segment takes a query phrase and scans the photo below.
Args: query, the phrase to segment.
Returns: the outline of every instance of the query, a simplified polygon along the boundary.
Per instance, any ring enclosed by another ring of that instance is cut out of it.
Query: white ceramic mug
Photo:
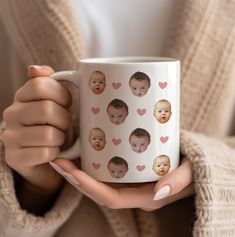
[[[179,163],[179,130],[180,98],[180,60],[169,58],[141,57],[121,57],[119,58],[97,58],[83,59],[78,62],[77,71],[64,71],[53,74],[53,78],[60,81],[69,81],[79,88],[79,96],[80,106],[78,110],[80,121],[80,137],[70,149],[59,155],[71,159],[81,157],[82,170],[97,180],[106,182],[135,183],[156,181],[169,172],[177,167]]]

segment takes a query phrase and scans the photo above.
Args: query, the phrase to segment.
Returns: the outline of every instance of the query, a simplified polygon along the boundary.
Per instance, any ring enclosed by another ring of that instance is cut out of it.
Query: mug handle
[[[69,70],[65,71],[60,71],[53,74],[50,77],[60,82],[64,82],[63,81],[71,83],[71,84],[77,88],[79,88],[79,81],[78,72],[75,70]],[[75,142],[71,147],[66,150],[62,151],[59,153],[59,157],[62,157],[68,159],[73,159],[77,158],[81,156],[81,143],[80,138],[77,138]]]

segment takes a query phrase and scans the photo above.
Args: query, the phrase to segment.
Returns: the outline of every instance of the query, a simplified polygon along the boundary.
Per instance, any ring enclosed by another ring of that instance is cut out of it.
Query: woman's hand
[[[191,164],[189,160],[183,160],[182,164],[178,168],[162,177],[157,183],[154,182],[142,184],[123,184],[105,183],[97,181],[89,176],[84,172],[80,170],[70,161],[63,159],[58,159],[50,164],[69,181],[73,185],[84,194],[100,205],[106,206],[112,209],[131,208],[140,208],[147,211],[152,211],[160,208],[166,205],[194,194],[193,183],[193,173]]]

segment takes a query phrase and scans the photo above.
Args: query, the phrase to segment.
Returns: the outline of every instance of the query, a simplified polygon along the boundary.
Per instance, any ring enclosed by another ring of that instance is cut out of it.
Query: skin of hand
[[[162,177],[157,183],[155,182],[140,184],[117,184],[105,183],[97,181],[78,168],[75,164],[70,161],[60,158],[50,163],[55,169],[65,177],[65,179],[77,188],[81,192],[100,205],[106,206],[112,209],[129,208],[140,208],[146,211],[153,211],[181,199],[185,198],[194,194],[193,179],[193,172],[191,162],[185,158],[179,167]]]
[[[29,192],[36,194],[40,194],[45,200],[58,191],[64,181],[59,174],[50,166],[48,162],[56,158],[59,153],[59,148],[64,142],[66,129],[71,125],[71,118],[67,109],[71,103],[71,96],[67,89],[61,84],[49,77],[54,72],[53,69],[47,66],[32,66],[28,67],[28,76],[29,80],[17,91],[14,97],[14,101],[12,105],[5,109],[3,116],[6,126],[5,130],[2,137],[5,148],[5,160],[7,164],[21,176],[24,180],[21,195],[26,197]],[[22,193],[25,191],[25,195]]]

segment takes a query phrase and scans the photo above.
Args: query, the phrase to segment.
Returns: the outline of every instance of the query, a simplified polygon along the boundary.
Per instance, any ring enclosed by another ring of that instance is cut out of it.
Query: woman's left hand
[[[90,198],[98,204],[112,209],[133,208],[140,208],[147,211],[152,211],[160,208],[166,205],[189,196],[193,195],[194,191],[193,184],[193,173],[192,166],[189,160],[185,159],[178,168],[162,177],[158,182],[131,184],[125,184],[105,183],[97,181],[79,169],[70,161],[63,159],[58,159],[50,163],[53,167],[64,176],[66,180],[76,187],[79,191]]]

